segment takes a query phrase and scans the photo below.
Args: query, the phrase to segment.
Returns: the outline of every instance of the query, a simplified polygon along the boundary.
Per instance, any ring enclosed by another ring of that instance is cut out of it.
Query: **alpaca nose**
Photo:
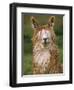
[[[43,38],[44,41],[48,40],[46,39],[48,38]]]
[[[49,38],[43,38],[45,45],[47,43],[47,39]]]

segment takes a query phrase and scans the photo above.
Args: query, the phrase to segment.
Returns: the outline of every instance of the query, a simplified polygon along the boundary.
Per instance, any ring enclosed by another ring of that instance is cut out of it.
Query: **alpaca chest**
[[[48,65],[50,61],[50,54],[48,50],[40,50],[42,51],[37,51],[34,55],[34,64],[35,62],[38,66],[45,67],[45,68],[49,66]]]

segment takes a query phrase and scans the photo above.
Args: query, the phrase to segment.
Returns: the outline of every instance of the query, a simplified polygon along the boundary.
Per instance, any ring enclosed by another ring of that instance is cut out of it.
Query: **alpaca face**
[[[39,42],[45,45],[49,44],[51,39],[51,32],[50,31],[46,29],[43,29],[41,30],[37,33],[38,40],[41,41]]]
[[[34,17],[31,17],[32,25],[32,27],[34,31],[33,40],[34,42],[32,43],[36,43],[36,41],[39,42],[39,43],[44,45],[45,46],[49,45],[53,40],[53,39],[55,36],[53,35],[55,35],[53,30],[54,24],[54,19],[56,18],[52,17],[51,17],[46,25],[39,25],[37,21]]]

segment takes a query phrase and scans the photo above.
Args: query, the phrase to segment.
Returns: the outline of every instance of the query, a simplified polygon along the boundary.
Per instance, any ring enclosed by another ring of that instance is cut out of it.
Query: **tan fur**
[[[35,29],[34,32],[32,39],[33,47],[33,74],[46,74],[50,73],[48,74],[62,73],[63,72],[63,68],[61,64],[60,65],[59,54],[59,50],[56,44],[56,36],[53,29],[54,25],[53,27],[54,23],[54,21],[50,19],[47,25],[41,26],[38,25],[37,20],[36,22],[35,18],[32,17],[31,20],[32,20],[32,24],[36,25],[37,27],[32,29]],[[45,47],[39,40],[37,34],[40,30],[43,30],[41,29],[46,29],[50,31],[51,33],[51,40],[50,44],[49,44]],[[37,25],[35,24],[37,23]]]

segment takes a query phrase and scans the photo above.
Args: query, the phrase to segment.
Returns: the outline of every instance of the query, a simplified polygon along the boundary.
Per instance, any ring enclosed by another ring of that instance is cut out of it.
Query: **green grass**
[[[25,67],[24,72],[25,76],[27,74],[32,74],[32,55],[30,54],[24,54],[24,69]]]
[[[23,33],[23,39],[24,41],[23,46],[24,50],[23,48],[24,55],[23,53],[24,56],[23,57],[23,74],[27,75],[31,75],[32,73],[32,43],[31,39],[32,37],[33,31],[31,26],[30,15],[23,15],[24,22],[23,23],[23,28],[24,26]],[[56,16],[56,18],[54,30],[57,37],[57,44],[60,51],[60,62],[63,63],[63,16]],[[46,24],[48,21],[49,16],[48,15],[46,16],[44,15],[40,16],[42,15],[38,15],[36,16],[38,20],[39,20],[41,24]]]

